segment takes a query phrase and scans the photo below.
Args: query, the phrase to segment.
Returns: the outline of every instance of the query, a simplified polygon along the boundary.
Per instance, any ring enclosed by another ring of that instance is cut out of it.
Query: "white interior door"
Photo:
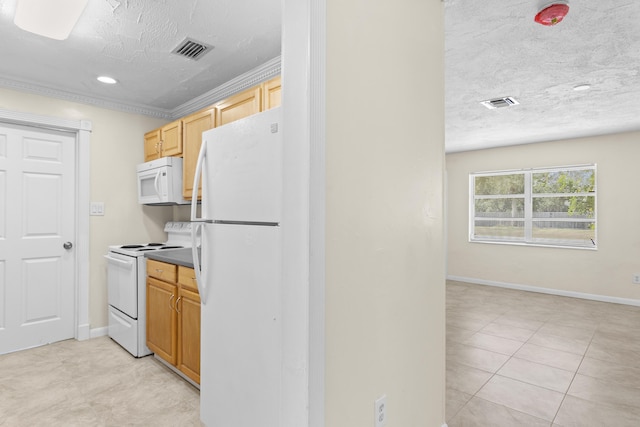
[[[75,248],[64,248],[66,243],[74,245],[75,203],[75,134],[3,124],[0,128],[0,354],[41,345],[74,337],[75,283]]]

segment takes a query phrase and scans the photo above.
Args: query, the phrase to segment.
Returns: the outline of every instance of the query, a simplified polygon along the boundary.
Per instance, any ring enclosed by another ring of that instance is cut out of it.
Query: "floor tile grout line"
[[[555,421],[568,395],[568,391],[569,391],[576,377],[585,358],[590,346],[593,341],[597,328],[592,333],[591,339],[590,337],[589,343],[585,349],[581,359],[567,388],[565,392],[562,400],[554,416],[552,422],[552,426]]]
[[[488,380],[484,382],[482,386],[477,390],[469,401],[475,397],[482,399],[481,397],[477,396],[477,395],[496,375],[500,376],[504,378],[508,378],[512,380],[521,382],[521,383],[535,386],[537,385],[532,384],[522,381],[507,377],[497,374],[514,356],[519,350],[525,344],[532,338],[530,337],[527,341],[523,342],[519,349],[506,359],[504,363],[497,369],[493,372],[491,376]],[[536,330],[532,336],[532,337],[548,322],[544,321]],[[512,410],[514,410],[523,413],[523,412],[505,405],[499,404],[500,405]],[[458,412],[464,408],[469,402],[467,402]],[[538,418],[540,418],[534,415],[526,413],[526,414]],[[553,425],[553,419],[550,424]],[[554,417],[555,420],[555,414]],[[545,387],[540,387],[543,388]],[[553,391],[555,390],[550,390]],[[494,403],[496,402],[491,402]],[[557,411],[556,414],[557,416]],[[543,420],[546,421],[548,420]]]
[[[573,355],[572,362],[558,366],[539,361],[535,356],[533,360],[522,359],[572,373],[571,380],[568,384],[564,393],[560,392],[562,399],[551,423],[555,422],[560,411],[566,400],[568,392],[574,383],[581,368],[586,360],[587,353],[593,346],[597,332],[602,330],[603,324],[609,316],[603,311],[591,306],[586,307],[575,304],[549,304],[545,301],[533,301],[547,304],[543,307],[539,304],[533,304],[533,310],[536,319],[542,319],[539,327],[527,339],[522,341],[503,336],[487,333],[495,337],[521,342],[523,343],[511,354],[493,351],[489,348],[478,347],[463,340],[458,343],[508,357],[495,371],[491,372],[487,380],[480,386],[466,403],[456,412],[456,416],[466,407],[473,398],[482,399],[478,394],[496,375],[501,376],[499,372],[513,359],[519,359],[518,354],[526,343],[542,349]],[[532,340],[535,335],[542,332],[545,327],[544,333],[549,333],[558,341],[573,339],[582,342],[578,353],[575,349],[567,351],[570,347],[559,347],[552,342],[548,342],[533,344]],[[501,317],[510,313],[516,313],[518,309],[524,310],[527,308],[523,305],[510,311],[508,310],[503,312],[477,331],[470,331],[471,335],[478,333],[486,333],[482,330],[492,323],[497,323]],[[596,321],[584,329],[578,321],[585,316],[598,315]],[[556,334],[553,328],[549,328],[550,325],[567,328],[568,333],[563,332]],[[467,293],[467,297],[477,297],[473,293],[469,292],[472,288],[466,287],[460,288]],[[571,332],[572,328],[586,332],[590,332],[588,336]],[[599,404],[605,404],[602,400],[584,400],[589,403]],[[608,381],[606,377],[594,376],[595,381]],[[594,357],[595,360],[608,361],[602,357]],[[471,364],[464,363],[464,365],[479,369]],[[485,298],[488,293],[484,292],[479,295]],[[531,383],[522,380],[512,379],[527,384]],[[511,410],[520,412],[517,409],[506,407]],[[554,310],[546,310],[552,305]],[[606,406],[616,406],[607,402]],[[463,305],[469,304],[460,304],[461,310],[464,309]],[[550,360],[547,356],[541,360]],[[542,387],[533,383],[536,387]],[[573,301],[570,299],[566,299],[566,301]],[[592,375],[583,374],[589,377]],[[516,302],[526,302],[522,300]],[[517,327],[513,325],[506,326]],[[557,393],[557,390],[551,390]]]

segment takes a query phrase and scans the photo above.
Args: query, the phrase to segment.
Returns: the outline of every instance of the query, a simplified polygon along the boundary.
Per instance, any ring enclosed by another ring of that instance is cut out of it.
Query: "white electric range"
[[[152,243],[117,245],[109,246],[109,253],[104,257],[108,260],[107,267],[108,299],[108,334],[111,338],[136,357],[142,357],[152,353],[146,345],[146,260],[144,256],[147,252],[186,248],[191,247],[191,222],[168,222],[163,230],[167,233],[167,241],[163,243]]]

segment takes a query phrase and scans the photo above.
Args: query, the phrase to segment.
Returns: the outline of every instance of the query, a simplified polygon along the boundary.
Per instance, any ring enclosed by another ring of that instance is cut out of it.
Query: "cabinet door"
[[[186,375],[198,384],[200,383],[200,327],[201,323],[200,316],[200,298],[197,292],[182,288],[178,291],[180,296],[177,308],[179,312],[178,341],[178,360],[177,367]]]
[[[175,304],[177,297],[177,287],[178,286],[149,277],[147,279],[147,321],[146,325],[147,341],[147,345],[149,349],[168,362],[175,365],[177,360],[177,312],[175,309]]]
[[[156,129],[145,134],[144,139],[144,162],[154,160],[160,157],[160,129]]]
[[[262,104],[261,95],[261,86],[260,85],[235,95],[223,101],[216,105],[216,126],[219,126],[230,123],[234,121],[260,112]]]
[[[268,81],[263,83],[263,105],[262,112],[267,110],[281,105],[281,77],[279,76]]]
[[[187,199],[191,199],[193,194],[193,182],[197,160],[202,142],[202,132],[211,129],[215,126],[215,109],[210,109],[205,111],[199,112],[182,119],[183,133],[183,197]],[[201,199],[201,185],[198,185],[198,199]]]
[[[182,120],[178,120],[161,127],[161,157],[172,156],[181,156],[183,151],[182,140]]]

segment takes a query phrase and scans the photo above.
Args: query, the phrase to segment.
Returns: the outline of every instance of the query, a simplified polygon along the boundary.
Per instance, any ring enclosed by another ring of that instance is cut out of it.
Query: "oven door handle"
[[[124,266],[131,267],[133,266],[133,262],[130,262],[114,258],[108,255],[104,255],[104,259],[105,258],[110,262],[111,262],[123,265]]]

